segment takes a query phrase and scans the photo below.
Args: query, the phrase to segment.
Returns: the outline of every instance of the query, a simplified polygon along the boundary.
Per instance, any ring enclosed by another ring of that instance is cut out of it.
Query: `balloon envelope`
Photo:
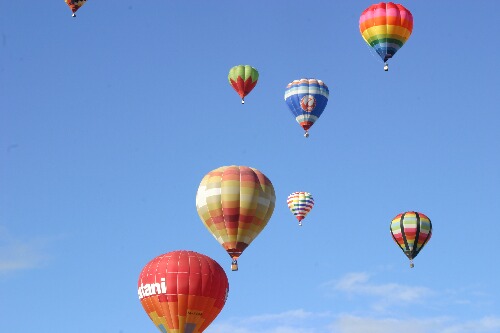
[[[143,269],[138,279],[138,296],[143,307],[150,318],[162,333],[198,333],[203,332],[222,310],[227,297],[229,288],[227,276],[222,268],[217,262],[205,255],[191,251],[180,250],[167,253],[159,256],[150,261]]]
[[[258,70],[249,65],[238,65],[230,69],[228,76],[228,80],[230,84],[242,99],[242,104],[244,104],[244,97],[248,95],[253,89],[256,86],[259,76]]]
[[[362,36],[366,43],[374,49],[384,62],[393,57],[396,52],[402,47],[409,38],[413,29],[413,17],[410,11],[400,4],[395,4],[391,2],[387,3],[381,2],[381,3],[370,6],[361,14],[359,22],[359,28]]]
[[[393,238],[396,243],[410,260],[411,267],[413,267],[413,260],[427,243],[432,235],[432,224],[429,218],[425,215],[418,212],[410,211],[404,213],[398,214],[392,221],[390,225],[390,230]]]
[[[315,79],[302,79],[298,80],[295,80],[288,84],[286,89],[284,98],[290,110],[298,123],[305,131],[305,135],[307,138],[309,128],[316,122],[323,112],[327,104],[329,96],[329,89],[323,81]]]
[[[196,205],[198,213],[205,226],[214,237],[223,247],[233,260],[233,270],[237,270],[237,260],[242,253],[266,226],[273,212],[275,205],[275,193],[272,183],[263,173],[256,169],[244,166],[233,166],[222,166],[210,172],[203,178],[199,186],[196,197]]]
[[[70,8],[73,13],[73,16],[75,16],[75,14],[78,10],[81,7],[85,4],[87,0],[65,0],[66,3]]]
[[[299,225],[303,225],[301,221],[306,217],[306,215],[310,212],[314,205],[314,200],[312,196],[309,192],[294,192],[288,196],[287,201],[288,206],[291,211],[296,217],[299,222]]]

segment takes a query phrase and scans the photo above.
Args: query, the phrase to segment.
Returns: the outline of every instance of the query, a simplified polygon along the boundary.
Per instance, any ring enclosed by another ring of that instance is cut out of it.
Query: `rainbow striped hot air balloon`
[[[309,192],[294,192],[288,196],[287,201],[288,206],[291,211],[295,216],[299,222],[299,226],[302,226],[302,221],[306,216],[310,212],[314,205],[314,200],[312,196]]]
[[[419,212],[409,211],[398,215],[393,219],[390,225],[390,230],[394,240],[410,260],[410,267],[414,267],[413,260],[427,243],[432,235],[432,224],[429,218],[425,215]]]
[[[361,15],[359,22],[359,28],[362,36],[368,45],[375,49],[378,54],[385,63],[384,70],[387,71],[388,67],[387,61],[394,56],[397,51],[402,47],[409,38],[413,29],[413,17],[410,11],[400,4],[395,4],[391,2],[386,3],[382,2],[368,7]]]
[[[309,135],[308,131],[312,125],[316,122],[323,112],[327,104],[329,96],[329,89],[323,81],[315,79],[305,79],[295,80],[287,85],[284,98],[290,110],[298,123],[305,131],[304,137],[305,135],[306,139]]]
[[[228,76],[228,80],[230,84],[242,99],[242,104],[244,104],[244,97],[248,95],[253,89],[256,85],[259,77],[259,73],[256,69],[249,65],[238,65],[231,68]]]
[[[65,2],[70,8],[73,14],[71,15],[74,17],[76,17],[76,13],[80,7],[81,7],[85,4],[87,0],[65,0]]]
[[[272,183],[263,173],[256,169],[244,166],[233,166],[221,167],[210,172],[203,177],[196,195],[196,205],[199,216],[207,229],[222,246],[233,260],[231,267],[233,271],[238,270],[237,260],[243,252],[265,227],[270,219],[275,207],[275,192]]]

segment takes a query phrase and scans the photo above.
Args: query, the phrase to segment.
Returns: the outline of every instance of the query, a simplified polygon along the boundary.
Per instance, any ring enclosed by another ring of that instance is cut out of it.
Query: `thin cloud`
[[[440,333],[468,333],[472,332],[479,333],[489,333],[493,332],[497,333],[500,332],[500,317],[492,316],[488,316],[482,318],[478,320],[464,322],[462,323],[457,323],[443,329]]]
[[[44,251],[48,240],[39,239],[29,240],[21,240],[10,235],[5,228],[0,227],[0,273],[7,273],[15,271],[33,269],[41,266],[48,259]]]
[[[500,317],[485,317],[475,320],[461,322],[457,319],[446,317],[420,318],[407,318],[403,319],[389,318],[383,318],[361,317],[349,315],[342,315],[331,327],[331,333],[401,333],[399,332],[411,333],[496,333],[500,332]]]
[[[215,322],[209,327],[210,332],[219,333],[255,333],[253,332],[270,333],[324,333],[327,327],[318,327],[320,319],[326,319],[327,324],[334,319],[333,315],[328,312],[324,312],[318,313],[306,311],[302,309],[298,309],[277,313],[262,314],[245,318],[233,318],[228,321],[222,322]]]
[[[446,319],[440,318],[432,318],[422,319],[412,318],[408,319],[384,318],[361,317],[350,315],[341,315],[338,319],[331,327],[331,333],[364,333],[368,332],[373,333],[398,333],[402,332],[409,333],[430,333],[439,332],[435,329],[438,327],[444,327],[446,323]]]
[[[370,296],[377,300],[373,303],[372,307],[378,310],[382,311],[388,306],[395,303],[401,304],[414,304],[435,294],[430,288],[419,286],[410,286],[394,283],[377,284],[370,281],[371,276],[367,273],[362,272],[358,273],[350,273],[345,275],[339,279],[328,282],[324,286],[334,293],[346,294],[349,296],[361,296],[365,297]]]
[[[268,321],[279,322],[302,321],[311,318],[323,317],[330,315],[326,312],[322,313],[316,313],[304,311],[302,308],[297,310],[293,310],[275,314],[265,314],[246,318],[244,321],[249,323],[270,322]]]
[[[218,333],[254,333],[257,331],[261,333],[318,333],[321,331],[315,329],[290,326],[278,326],[274,327],[262,328],[242,327],[241,325],[234,323],[213,323],[207,330],[207,332]]]
[[[405,318],[362,316],[347,314],[334,315],[330,314],[317,314],[300,309],[276,314],[266,314],[245,318],[234,318],[228,321],[213,323],[207,331],[214,333],[252,333],[256,332],[267,333],[364,333],[398,333],[402,332],[410,333],[500,333],[500,317],[496,316],[483,317],[476,320],[462,321],[458,318],[448,317],[435,317],[419,318],[415,317]],[[294,313],[306,313],[300,321],[284,323],[282,321]],[[329,316],[329,324],[318,323],[318,316]],[[280,322],[275,322],[276,318],[280,318]]]

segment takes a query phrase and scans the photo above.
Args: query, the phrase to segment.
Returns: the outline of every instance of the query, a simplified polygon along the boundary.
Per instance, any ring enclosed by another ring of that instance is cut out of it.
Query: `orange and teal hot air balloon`
[[[228,77],[228,80],[230,84],[242,99],[242,104],[244,104],[244,97],[248,95],[256,85],[259,77],[259,73],[256,69],[249,65],[239,65],[230,69]]]
[[[360,31],[366,43],[374,49],[385,63],[384,70],[387,71],[388,69],[387,61],[394,56],[397,51],[402,47],[409,38],[413,29],[413,17],[410,11],[400,4],[395,4],[391,2],[386,3],[382,2],[368,7],[361,15],[359,22]]]
[[[223,269],[216,261],[205,255],[192,251],[181,250],[167,253],[154,258],[145,266],[140,274],[138,282],[138,294],[141,304],[150,318],[160,331],[164,333],[201,333],[208,327],[221,311],[225,304],[229,289],[228,279]]]
[[[429,218],[425,215],[419,212],[409,211],[398,215],[393,219],[390,225],[390,230],[394,240],[410,260],[410,267],[414,267],[413,260],[427,243],[432,235],[432,224]]]
[[[306,216],[310,212],[314,205],[314,200],[312,196],[309,192],[294,192],[288,196],[287,201],[288,206],[291,211],[295,216],[299,222],[299,226],[302,226],[302,221]]]
[[[80,7],[81,7],[85,4],[87,0],[65,0],[66,3],[70,8],[73,14],[71,15],[74,17],[76,17],[76,13]]]
[[[232,271],[238,270],[237,260],[242,253],[266,226],[273,212],[275,205],[275,192],[271,181],[260,171],[250,167],[233,165],[220,167],[206,174],[199,185],[196,197],[196,205],[198,213],[205,226],[214,237],[223,247],[232,259]]]

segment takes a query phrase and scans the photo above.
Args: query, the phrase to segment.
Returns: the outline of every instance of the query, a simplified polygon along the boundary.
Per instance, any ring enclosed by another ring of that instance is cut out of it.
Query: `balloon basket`
[[[384,67],[384,71],[386,71],[387,72],[389,68],[387,63],[385,63]]]
[[[238,271],[238,265],[236,260],[233,260],[232,264],[231,265],[231,270],[234,271]]]
[[[410,268],[414,268],[414,265],[413,260],[410,260]]]

